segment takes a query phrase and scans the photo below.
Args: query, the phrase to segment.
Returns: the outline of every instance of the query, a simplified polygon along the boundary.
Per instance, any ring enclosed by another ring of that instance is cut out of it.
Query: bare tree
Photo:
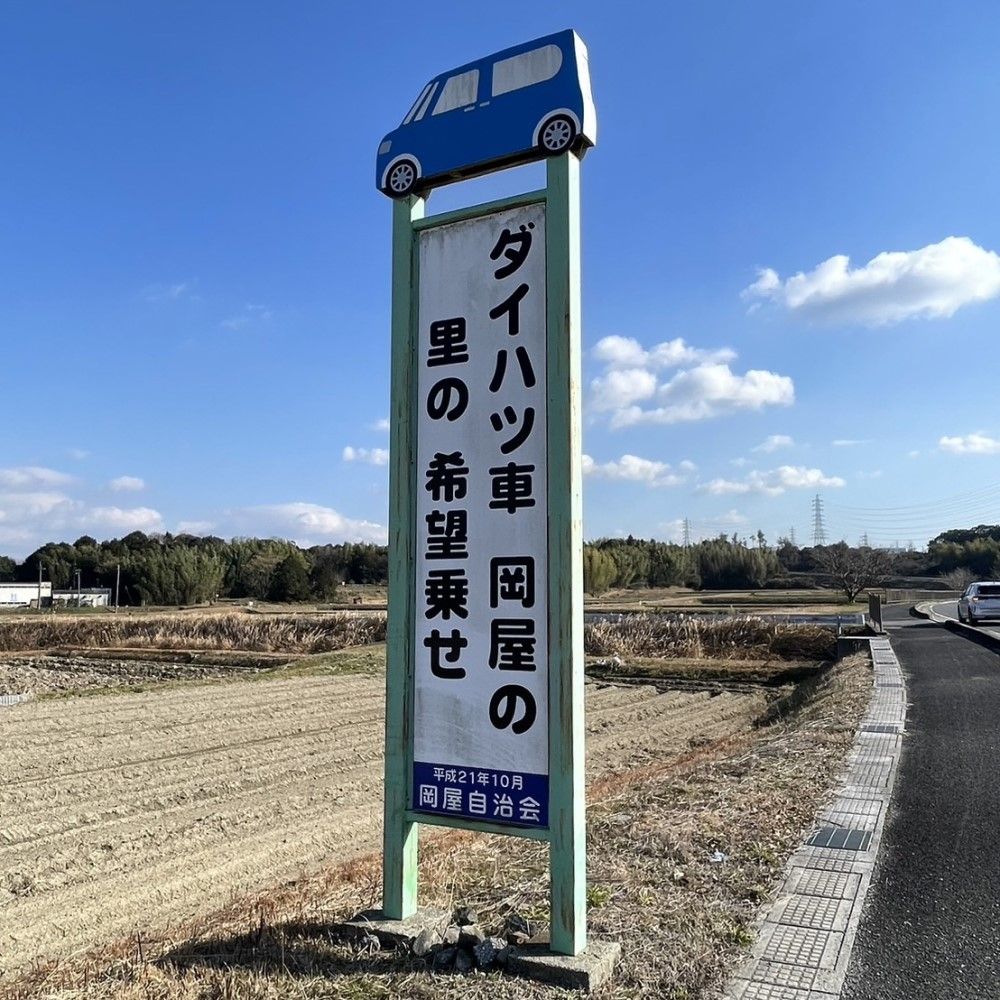
[[[838,588],[844,592],[849,601],[853,601],[864,590],[882,585],[891,572],[892,562],[888,553],[883,550],[866,547],[853,549],[842,542],[828,547],[817,552],[819,565],[833,580]]]
[[[976,575],[967,567],[958,567],[943,575],[943,578],[951,589],[960,592],[964,592],[972,582],[976,581]]]

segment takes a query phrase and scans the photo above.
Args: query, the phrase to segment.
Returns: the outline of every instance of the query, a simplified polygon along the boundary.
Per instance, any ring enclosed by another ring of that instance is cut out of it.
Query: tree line
[[[120,567],[120,603],[139,605],[195,604],[222,598],[282,601],[331,601],[343,584],[386,584],[389,557],[385,546],[351,543],[301,548],[289,540],[209,537],[133,532],[123,538],[100,542],[86,535],[71,543],[47,543],[21,562],[0,555],[0,581],[36,582],[40,562],[44,578],[61,591],[80,587],[113,587]],[[583,552],[584,588],[592,595],[619,588],[684,586],[699,589],[729,589],[800,586],[803,573],[837,586],[851,597],[868,586],[881,585],[890,577],[945,575],[956,585],[963,579],[1000,578],[1000,525],[982,525],[944,532],[930,541],[926,552],[893,552],[865,547],[852,548],[841,542],[825,546],[798,547],[785,537],[770,546],[761,532],[747,538],[723,535],[686,546],[652,539],[624,538],[600,539],[586,545]]]
[[[276,601],[328,601],[335,598],[338,587],[346,583],[384,583],[387,576],[387,548],[381,545],[348,543],[301,548],[289,540],[238,538],[227,541],[217,537],[167,534],[150,536],[138,531],[121,538],[100,542],[86,535],[71,543],[47,543],[19,563],[7,557],[0,557],[0,581],[37,582],[41,562],[43,578],[57,590],[97,587],[113,588],[120,570],[120,603],[124,605],[200,604],[220,598],[242,598]]]

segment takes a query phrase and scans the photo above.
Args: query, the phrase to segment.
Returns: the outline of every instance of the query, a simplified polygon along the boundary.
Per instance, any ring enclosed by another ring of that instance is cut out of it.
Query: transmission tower
[[[791,526],[789,534],[789,539],[790,543],[793,547],[797,547],[796,537],[795,530],[794,526]]]
[[[812,502],[813,514],[813,546],[826,545],[827,538],[823,513],[823,502],[821,497],[818,493]]]
[[[684,547],[690,547],[691,543],[691,526],[689,518],[685,518],[683,522],[683,543]]]
[[[860,541],[860,548],[869,548],[870,546],[868,533],[866,532],[862,534]]]

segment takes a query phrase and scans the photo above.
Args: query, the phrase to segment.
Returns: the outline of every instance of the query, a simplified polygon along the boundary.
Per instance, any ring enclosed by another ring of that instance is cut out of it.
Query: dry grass
[[[779,623],[758,617],[735,617],[715,621],[698,618],[667,618],[656,615],[628,615],[618,622],[598,622],[585,628],[585,646],[588,654],[599,656],[677,658],[701,659],[716,658],[735,660],[831,660],[835,654],[836,638],[830,630],[816,625]]]
[[[64,647],[108,647],[237,650],[268,652],[319,653],[385,640],[385,615],[333,614],[321,617],[266,616],[244,613],[190,615],[128,615],[93,617],[40,617],[0,623],[0,652],[25,651]]]
[[[795,715],[774,726],[707,745],[640,770],[606,778],[590,787],[588,879],[589,918],[592,934],[623,942],[623,966],[601,997],[679,1000],[707,1000],[717,996],[726,976],[750,940],[757,908],[773,889],[785,861],[811,823],[847,753],[872,689],[867,661],[859,655],[836,666],[817,683],[810,699]],[[6,996],[72,1000],[274,1000],[278,998],[463,998],[557,998],[565,992],[496,974],[465,976],[430,973],[424,963],[395,953],[367,953],[336,939],[329,924],[379,900],[379,857],[370,856],[235,903],[215,916],[178,928],[165,941],[123,940],[78,961],[35,971],[6,986]],[[476,906],[486,924],[495,924],[509,911],[540,919],[547,909],[546,849],[540,844],[452,832],[429,837],[421,846],[421,889],[425,901],[447,907],[459,901]],[[710,860],[717,850],[728,856],[721,864]]]

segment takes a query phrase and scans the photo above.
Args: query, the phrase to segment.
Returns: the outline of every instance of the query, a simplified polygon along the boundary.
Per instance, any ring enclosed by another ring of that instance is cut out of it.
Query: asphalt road
[[[954,600],[949,602],[933,604],[931,606],[934,611],[938,614],[956,621],[958,620],[957,609],[957,604]],[[993,622],[992,620],[987,624],[981,624],[974,627],[983,630],[1000,637],[1000,622]]]
[[[857,936],[843,992],[843,1000],[933,1000],[939,998],[978,1000],[1000,996],[1000,655],[932,623],[908,619],[894,608],[885,620],[907,682],[910,704],[904,748],[879,858]]]

